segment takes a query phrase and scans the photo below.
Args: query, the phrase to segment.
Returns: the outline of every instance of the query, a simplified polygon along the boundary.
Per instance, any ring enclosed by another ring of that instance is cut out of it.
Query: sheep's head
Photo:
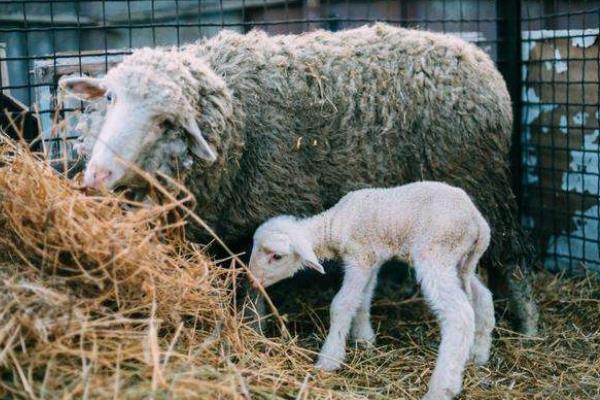
[[[217,160],[215,152],[204,138],[197,120],[203,125],[206,109],[227,110],[222,100],[227,94],[225,83],[201,60],[187,53],[154,49],[142,49],[129,56],[119,65],[109,71],[105,78],[100,79],[81,77],[61,79],[59,84],[62,89],[83,100],[94,101],[105,97],[107,104],[106,117],[92,149],[84,176],[84,185],[90,187],[103,187],[110,189],[125,182],[133,175],[129,166],[138,163],[141,155],[161,137],[167,125],[183,128],[189,134],[190,150],[194,155],[209,162]],[[208,123],[211,127],[219,124],[218,118],[208,115]]]
[[[303,268],[310,268],[324,274],[324,270],[315,253],[307,232],[292,216],[280,216],[271,219],[262,224],[254,234],[253,247],[249,265],[250,271],[258,282],[252,282],[255,287],[259,284],[267,287],[292,276],[299,270]]]

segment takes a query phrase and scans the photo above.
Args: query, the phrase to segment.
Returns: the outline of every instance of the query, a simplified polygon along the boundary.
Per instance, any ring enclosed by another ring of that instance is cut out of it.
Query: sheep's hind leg
[[[476,275],[472,275],[470,282],[472,294],[472,300],[475,317],[475,335],[473,345],[471,349],[471,359],[478,365],[483,365],[489,360],[492,338],[491,334],[495,325],[495,321],[493,301],[491,292],[486,288]]]
[[[374,344],[376,336],[370,320],[371,316],[371,305],[377,283],[379,267],[375,267],[371,273],[368,283],[363,292],[362,296],[362,300],[354,320],[352,321],[351,336],[358,344],[369,345]]]
[[[457,262],[445,262],[437,259],[423,260],[414,259],[414,265],[418,280],[425,298],[438,318],[441,326],[441,341],[435,367],[429,385],[429,389],[423,400],[450,400],[460,393],[462,385],[462,375],[473,343],[475,327],[473,308],[463,288],[455,266]]]
[[[524,260],[520,263],[512,261],[508,261],[500,267],[490,269],[488,273],[489,277],[489,285],[493,292],[496,299],[508,299],[508,309],[513,319],[513,325],[516,330],[526,335],[535,336],[538,332],[537,328],[539,316],[539,310],[533,292],[533,272]]]
[[[353,266],[347,266],[345,269],[345,274],[342,286],[332,302],[330,310],[330,329],[324,344],[319,354],[316,367],[323,370],[332,371],[339,368],[345,357],[345,353],[346,339],[350,330],[351,323],[354,318],[362,300],[362,294],[369,280],[370,276],[369,271]]]

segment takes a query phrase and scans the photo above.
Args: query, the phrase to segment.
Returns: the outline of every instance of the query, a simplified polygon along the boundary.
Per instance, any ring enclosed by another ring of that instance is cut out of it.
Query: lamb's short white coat
[[[442,337],[437,360],[425,399],[451,399],[461,391],[464,366],[470,357],[477,364],[486,363],[490,355],[491,335],[495,322],[492,295],[475,274],[477,263],[489,245],[490,227],[464,190],[437,182],[420,182],[387,189],[366,189],[352,192],[345,196],[332,208],[318,215],[304,219],[287,216],[278,216],[262,224],[255,233],[249,271],[265,287],[291,276],[303,266],[324,272],[319,260],[328,259],[342,259],[346,271],[342,286],[331,304],[331,321],[329,333],[319,355],[316,367],[326,370],[334,370],[340,367],[345,358],[345,344],[348,333],[356,340],[373,343],[376,336],[370,321],[370,307],[380,265],[392,258],[398,258],[413,266],[424,297],[440,321]]]

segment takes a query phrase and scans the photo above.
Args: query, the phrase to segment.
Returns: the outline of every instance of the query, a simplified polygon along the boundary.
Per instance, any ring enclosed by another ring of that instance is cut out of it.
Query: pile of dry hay
[[[184,192],[159,206],[134,204],[119,196],[87,196],[29,152],[6,141],[0,151],[0,397],[36,398],[81,397],[147,398],[398,398],[417,399],[423,393],[434,362],[438,338],[436,323],[418,298],[402,299],[388,287],[375,303],[373,313],[381,335],[378,348],[350,350],[348,367],[338,373],[316,373],[311,362],[325,332],[329,294],[311,293],[309,289],[287,299],[283,308],[293,310],[286,318],[295,328],[291,338],[276,331],[268,339],[246,326],[235,305],[233,289],[242,269],[232,258],[231,268],[219,268],[208,260],[197,246],[187,243],[180,232],[187,198]],[[598,398],[600,394],[600,334],[597,320],[600,313],[600,284],[590,277],[569,281],[542,273],[537,279],[543,318],[540,337],[526,340],[500,326],[497,331],[492,360],[488,367],[467,368],[464,398],[507,399],[553,398],[567,399]]]

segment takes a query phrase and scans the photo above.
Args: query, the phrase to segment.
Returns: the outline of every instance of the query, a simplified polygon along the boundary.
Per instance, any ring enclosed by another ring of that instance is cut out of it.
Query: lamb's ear
[[[319,261],[312,247],[309,243],[302,241],[294,245],[294,251],[302,260],[302,264],[305,268],[309,268],[317,271],[322,274],[325,274],[325,270]]]
[[[216,161],[217,157],[215,153],[208,143],[205,139],[194,117],[189,117],[185,119],[183,126],[188,132],[192,138],[192,145],[191,149],[194,154],[199,157],[210,162]]]
[[[106,88],[100,79],[85,77],[63,77],[59,80],[58,84],[60,88],[69,94],[81,100],[88,101],[96,100],[104,96],[106,92]]]

